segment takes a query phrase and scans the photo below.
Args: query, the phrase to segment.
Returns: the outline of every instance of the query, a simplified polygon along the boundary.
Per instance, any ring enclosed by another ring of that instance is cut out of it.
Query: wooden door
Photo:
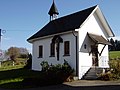
[[[98,46],[94,45],[91,46],[92,58],[92,66],[98,66]]]

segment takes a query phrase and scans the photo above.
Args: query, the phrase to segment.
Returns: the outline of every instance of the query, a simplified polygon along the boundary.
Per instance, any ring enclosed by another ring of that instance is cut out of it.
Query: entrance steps
[[[97,67],[91,67],[83,77],[82,79],[85,80],[97,80],[98,78],[98,74],[99,74],[103,72],[103,68]]]

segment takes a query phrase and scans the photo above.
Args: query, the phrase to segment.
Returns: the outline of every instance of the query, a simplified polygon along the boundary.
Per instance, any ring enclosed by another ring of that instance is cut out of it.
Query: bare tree
[[[8,50],[7,54],[10,56],[10,59],[16,62],[16,59],[20,54],[19,48],[15,47],[10,47]]]

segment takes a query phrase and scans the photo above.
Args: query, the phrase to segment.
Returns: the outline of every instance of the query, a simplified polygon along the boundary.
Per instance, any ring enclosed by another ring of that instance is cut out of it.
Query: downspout
[[[72,33],[74,37],[75,35],[75,40],[76,44],[75,42],[76,46],[76,76],[78,76],[78,54],[77,50],[78,44],[77,46],[78,42],[77,35],[76,36],[73,30]]]

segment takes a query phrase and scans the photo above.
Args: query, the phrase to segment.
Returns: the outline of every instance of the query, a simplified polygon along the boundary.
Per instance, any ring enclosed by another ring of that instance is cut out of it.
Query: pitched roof
[[[26,40],[30,41],[29,40],[41,37],[50,35],[60,33],[74,30],[80,28],[81,25],[87,18],[97,6],[94,6],[89,8],[75,13],[62,17],[51,21],[40,30],[35,34],[28,39]]]

